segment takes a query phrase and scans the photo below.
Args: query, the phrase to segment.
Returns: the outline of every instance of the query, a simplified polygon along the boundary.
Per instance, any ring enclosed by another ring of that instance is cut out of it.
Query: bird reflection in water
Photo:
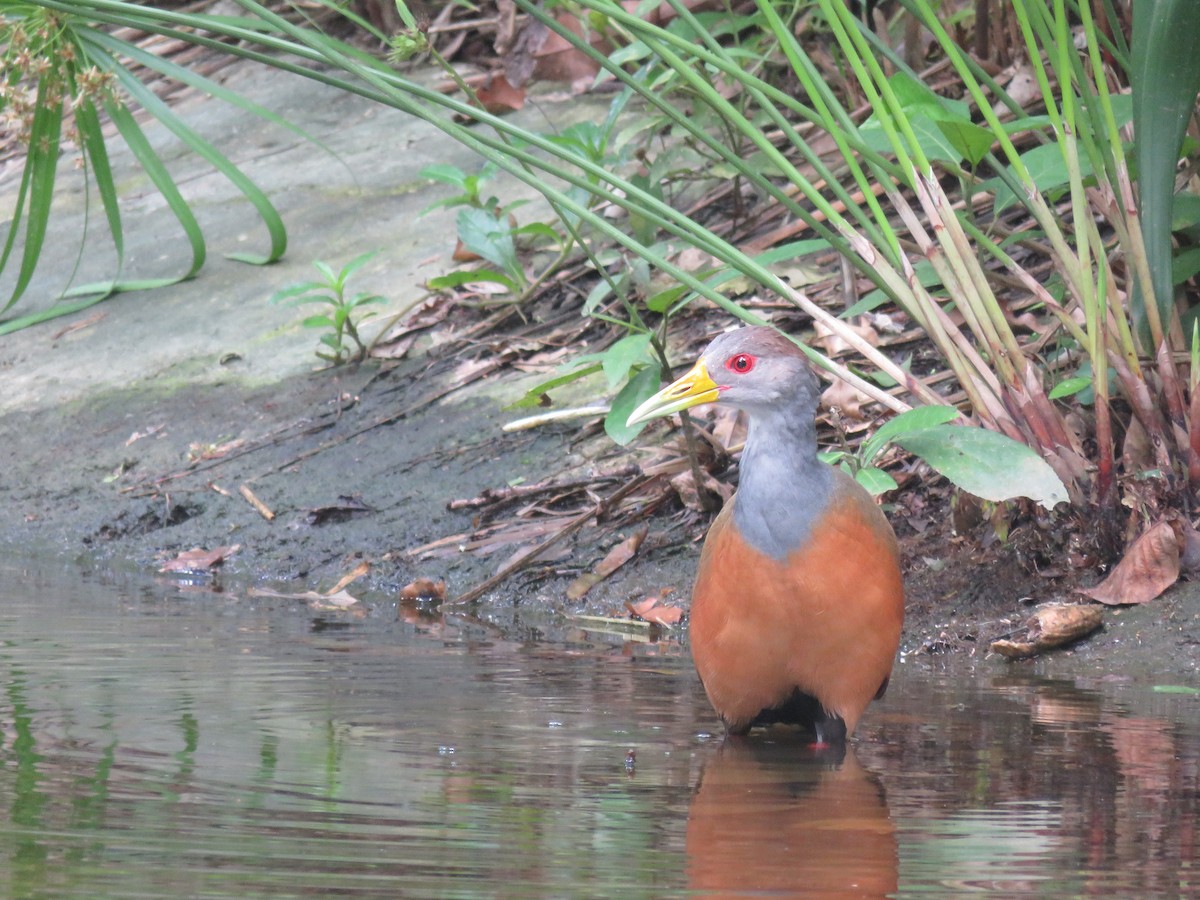
[[[882,783],[859,763],[852,744],[812,750],[798,733],[779,741],[729,737],[705,766],[689,810],[686,835],[688,887],[706,896],[728,897],[764,894],[821,897],[885,897],[898,890],[898,843]]]

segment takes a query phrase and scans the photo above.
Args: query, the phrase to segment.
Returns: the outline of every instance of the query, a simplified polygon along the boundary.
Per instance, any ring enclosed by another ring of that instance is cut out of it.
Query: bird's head
[[[641,404],[629,417],[628,424],[633,425],[705,403],[725,403],[744,410],[751,415],[776,413],[802,406],[810,418],[814,411],[819,393],[819,385],[802,352],[796,345],[778,332],[768,327],[755,326],[737,329],[717,337],[706,349],[689,372]]]

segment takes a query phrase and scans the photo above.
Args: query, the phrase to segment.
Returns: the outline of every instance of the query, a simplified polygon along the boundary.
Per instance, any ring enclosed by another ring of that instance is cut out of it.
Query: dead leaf
[[[134,431],[126,441],[125,446],[127,447],[140,439],[154,435],[162,431],[165,427],[165,423],[148,427],[145,431]]]
[[[336,503],[311,509],[306,512],[306,524],[313,526],[319,526],[332,523],[340,523],[351,519],[354,515],[374,512],[375,510],[363,502],[360,497],[351,495],[339,495]]]
[[[194,572],[207,570],[221,563],[240,549],[240,545],[230,545],[216,548],[210,551],[198,548],[182,552],[172,559],[164,563],[159,571],[164,572]]]
[[[188,454],[188,461],[193,463],[198,461],[216,459],[223,457],[233,450],[240,448],[246,441],[240,438],[220,443],[209,443],[193,442],[189,445]]]
[[[264,588],[253,587],[247,590],[247,596],[278,599],[297,600],[305,601],[312,607],[318,609],[344,609],[357,605],[358,600],[344,590],[327,593],[308,591],[295,593],[279,592]]]
[[[539,79],[572,83],[587,79],[592,79],[599,70],[599,64],[562,37],[540,24],[530,24],[534,30],[530,40],[529,49],[535,62],[533,76]],[[555,17],[561,25],[580,37],[590,30],[591,44],[602,52],[607,52],[602,35],[581,23],[579,17],[564,10],[556,13]]]
[[[1025,623],[1026,639],[1022,641],[998,640],[989,645],[991,650],[1010,658],[1026,658],[1082,638],[1102,625],[1102,615],[1100,610],[1091,606],[1072,604],[1055,604],[1039,608]]]
[[[575,601],[579,600],[593,587],[609,576],[633,557],[648,533],[648,525],[643,527],[612,548],[602,561],[591,572],[576,578],[567,589],[568,598]]]
[[[846,338],[822,322],[813,322],[814,336],[813,342],[824,349],[826,355],[832,357],[848,351],[852,348]],[[864,321],[860,323],[850,322],[843,322],[842,327],[849,329],[872,346],[879,346],[878,334],[870,324]]]
[[[1079,590],[1085,595],[1106,605],[1128,605],[1141,604],[1152,600],[1177,581],[1180,573],[1180,542],[1170,523],[1164,520],[1157,523],[1139,537],[1128,550],[1125,556],[1105,580],[1095,587]]]
[[[418,578],[403,587],[399,593],[400,600],[435,602],[441,602],[445,600],[446,594],[446,585],[444,581],[424,578]]]
[[[836,378],[822,394],[820,403],[823,408],[831,409],[836,408],[844,418],[862,421],[866,418],[861,410],[864,404],[871,402],[869,397],[847,382]]]
[[[496,74],[487,85],[480,87],[475,91],[478,98],[488,112],[497,115],[522,109],[525,104],[526,93],[524,88],[511,85],[504,74]]]
[[[662,605],[659,597],[649,597],[642,601],[636,602],[626,601],[625,608],[635,617],[651,623],[667,627],[677,624],[683,616],[683,610],[677,606]]]

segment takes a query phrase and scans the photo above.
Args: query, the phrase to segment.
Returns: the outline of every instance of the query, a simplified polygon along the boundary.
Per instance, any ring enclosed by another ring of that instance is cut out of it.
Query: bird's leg
[[[812,725],[816,737],[815,746],[822,747],[844,744],[846,739],[846,728],[844,720],[840,716],[822,711],[821,715],[814,718]]]

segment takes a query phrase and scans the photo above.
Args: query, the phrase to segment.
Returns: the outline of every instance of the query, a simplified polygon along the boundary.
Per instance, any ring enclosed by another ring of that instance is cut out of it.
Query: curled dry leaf
[[[678,623],[683,615],[683,609],[673,606],[663,605],[659,597],[650,597],[637,602],[626,601],[625,606],[632,616],[660,626],[669,627]]]
[[[403,587],[399,593],[399,599],[404,600],[434,602],[441,602],[445,600],[446,594],[446,585],[444,581],[424,578],[418,578]]]
[[[574,601],[581,599],[590,589],[613,573],[633,557],[648,533],[648,525],[643,527],[613,547],[593,571],[576,578],[567,589],[568,598]]]
[[[1105,580],[1095,587],[1080,590],[1084,595],[1107,605],[1128,605],[1141,604],[1154,599],[1178,579],[1180,572],[1180,541],[1170,523],[1164,520],[1157,523],[1139,537],[1128,550],[1125,556]]]
[[[166,561],[159,570],[162,572],[191,572],[204,571],[219,564],[239,550],[241,545],[228,545],[209,550],[198,548],[182,552],[173,559]]]
[[[991,650],[1010,658],[1026,658],[1082,638],[1102,625],[1102,612],[1094,606],[1056,604],[1040,608],[1024,623],[1025,639],[1020,641],[1008,640],[997,640],[990,645]]]
[[[478,88],[475,94],[488,112],[494,114],[501,114],[522,109],[525,104],[526,92],[524,87],[514,87],[507,79],[503,73],[498,73],[485,85]]]

